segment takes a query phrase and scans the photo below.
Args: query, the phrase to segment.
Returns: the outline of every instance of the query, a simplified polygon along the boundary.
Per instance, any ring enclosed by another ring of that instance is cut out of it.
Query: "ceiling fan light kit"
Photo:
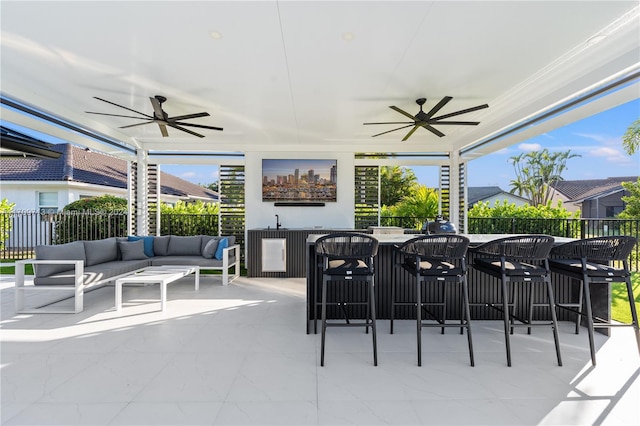
[[[434,115],[454,98],[445,95],[431,110],[425,113],[423,107],[427,100],[426,98],[420,98],[415,101],[419,106],[420,110],[415,116],[395,106],[390,106],[391,109],[399,113],[412,120],[404,122],[388,122],[362,123],[366,125],[395,124],[403,124],[403,126],[373,135],[375,137],[406,128],[412,127],[402,140],[407,141],[420,126],[440,137],[446,136],[432,125],[478,125],[480,122],[464,121],[442,121],[448,118],[476,111],[481,109],[488,108],[487,104],[480,105],[470,108],[438,116]]]
[[[169,137],[167,126],[201,138],[205,136],[184,127],[186,126],[221,131],[224,129],[220,127],[209,126],[191,123],[187,123],[181,120],[211,116],[206,112],[197,113],[171,117],[163,110],[162,105],[168,99],[160,94],[149,98],[153,109],[153,115],[146,114],[132,109],[98,97],[93,98],[140,115],[135,116],[97,112],[85,111],[86,113],[99,115],[140,119],[144,121],[119,127],[120,128],[129,128],[154,123],[158,124],[163,137]]]

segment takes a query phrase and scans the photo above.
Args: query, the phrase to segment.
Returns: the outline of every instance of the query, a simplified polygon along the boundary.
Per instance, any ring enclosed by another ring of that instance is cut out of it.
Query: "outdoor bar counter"
[[[413,283],[415,278],[402,268],[394,268],[393,261],[394,247],[418,235],[412,234],[373,234],[379,241],[378,251],[374,260],[375,272],[376,319],[390,319],[391,285],[394,276],[398,282]],[[475,270],[470,266],[473,262],[473,253],[468,253],[468,279],[471,307],[471,318],[478,320],[502,320],[502,314],[497,310],[487,306],[486,303],[497,303],[499,299],[499,280]],[[306,243],[307,322],[307,334],[313,329],[317,333],[315,320],[320,318],[321,283],[320,272],[315,252],[315,241],[325,233],[320,234],[309,234]],[[552,282],[556,303],[577,302],[579,283],[561,275],[552,273]],[[610,291],[608,285],[596,285],[591,287],[593,310],[594,314],[602,318],[610,319]],[[460,319],[460,290],[458,285],[450,285],[448,289],[448,319]],[[495,239],[513,236],[510,234],[462,234],[470,239],[470,248]],[[415,306],[397,306],[395,319],[415,319]],[[398,300],[414,300],[414,285],[398,286],[397,293]],[[526,296],[524,291],[516,292],[517,315],[525,319]],[[544,303],[546,299],[546,291],[542,285],[536,285],[534,291],[534,301]],[[350,318],[363,318],[365,314],[363,306],[348,306]],[[548,318],[548,308],[536,307],[534,311],[534,320]],[[438,300],[442,297],[437,294],[440,286],[427,286],[428,297],[432,300]],[[575,315],[561,309],[558,312],[558,320],[575,321]],[[327,306],[327,318],[343,318],[334,306]],[[560,244],[574,240],[569,238],[555,237],[555,243]],[[358,289],[355,296],[364,299]],[[364,289],[364,287],[353,283],[355,288]],[[602,331],[607,333],[608,329]]]

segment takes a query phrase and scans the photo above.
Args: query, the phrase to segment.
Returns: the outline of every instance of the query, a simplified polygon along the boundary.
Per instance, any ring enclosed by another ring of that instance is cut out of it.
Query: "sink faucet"
[[[275,215],[276,219],[276,230],[279,230],[281,226],[281,223],[279,221],[279,215],[277,214]]]

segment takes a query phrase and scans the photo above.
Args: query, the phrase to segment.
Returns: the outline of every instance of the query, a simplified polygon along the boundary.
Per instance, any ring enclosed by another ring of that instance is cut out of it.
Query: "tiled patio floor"
[[[521,328],[512,339],[513,367],[506,366],[501,322],[474,322],[475,368],[469,366],[466,338],[453,330],[442,336],[437,328],[423,331],[423,367],[416,366],[414,323],[399,320],[394,336],[388,333],[388,321],[378,321],[379,367],[372,366],[371,339],[359,329],[329,329],[327,340],[326,367],[319,367],[320,335],[305,335],[304,279],[241,279],[223,288],[218,277],[203,276],[199,293],[193,290],[193,276],[169,285],[167,311],[160,311],[158,286],[125,287],[122,312],[114,311],[114,287],[105,287],[85,295],[85,312],[75,315],[50,314],[14,315],[11,277],[3,277],[1,292],[1,421],[3,425],[125,425],[156,424],[179,425],[237,425],[430,424],[515,425],[538,424],[574,425],[583,424],[640,425],[640,360],[631,329],[614,329],[612,337],[597,335],[598,367],[591,368],[586,333],[572,334],[572,324],[562,323],[560,335],[564,367],[557,367],[550,329],[536,329],[528,337]]]

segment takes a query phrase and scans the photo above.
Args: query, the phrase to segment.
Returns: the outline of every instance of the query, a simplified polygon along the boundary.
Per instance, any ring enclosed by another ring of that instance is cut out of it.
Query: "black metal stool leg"
[[[558,364],[560,366],[564,365],[562,363],[560,348],[559,339],[558,333],[559,335],[557,320],[556,308],[550,277],[545,280],[548,296],[548,300],[552,322],[553,332]]]
[[[442,322],[443,326],[446,322],[447,314],[447,293],[446,282],[442,282],[443,299],[442,318]],[[441,334],[445,334],[445,327],[441,327]]]
[[[594,326],[592,309],[590,293],[589,284],[589,278],[586,276],[584,276],[582,281],[584,292],[584,303],[586,312],[587,326],[589,340],[589,344],[592,363],[593,366],[596,366],[596,356],[594,338]]]
[[[327,293],[328,279],[325,277],[323,277],[322,288],[321,325],[321,366],[324,366],[325,342],[327,323],[326,304],[327,306]]]
[[[392,281],[391,286],[391,302],[390,323],[390,334],[393,334],[394,330],[395,306],[395,302],[396,284],[397,286],[396,277],[396,271],[393,271]]]
[[[511,362],[510,339],[509,335],[513,329],[511,326],[511,317],[509,309],[509,303],[507,283],[507,277],[503,276],[501,281],[502,287],[503,315],[504,326],[505,342],[507,361],[507,365],[511,368]]]
[[[417,274],[416,279],[416,326],[417,348],[418,366],[421,366],[421,333],[422,325],[422,297],[421,293],[422,283],[419,276]]]
[[[378,366],[377,351],[377,336],[376,323],[375,300],[375,290],[374,277],[373,276],[369,277],[369,286],[370,290],[369,295],[369,304],[371,305],[370,314],[371,312],[372,330],[373,350],[374,362],[374,366]]]
[[[473,351],[472,336],[470,316],[469,298],[468,291],[468,284],[465,276],[462,283],[461,282],[463,295],[464,316],[466,319],[466,325],[467,331],[470,361],[471,366],[474,366],[474,358]]]

